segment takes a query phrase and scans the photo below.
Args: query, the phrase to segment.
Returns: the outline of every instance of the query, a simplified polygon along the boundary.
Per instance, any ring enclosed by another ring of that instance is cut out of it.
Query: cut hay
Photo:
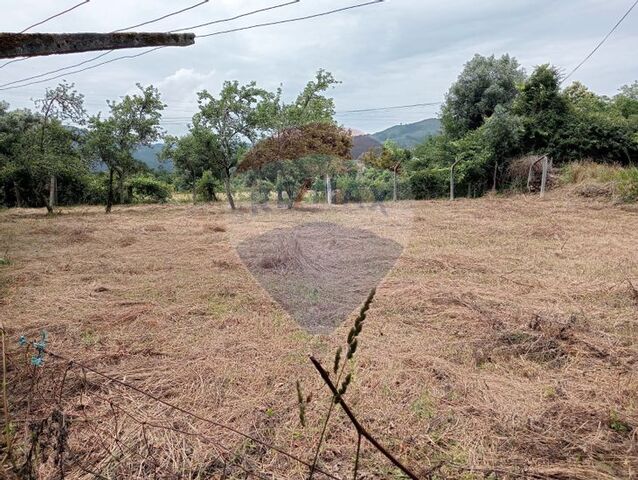
[[[632,479],[638,475],[638,326],[637,322],[638,220],[637,212],[553,191],[542,201],[528,195],[474,200],[409,202],[384,205],[317,207],[303,211],[273,210],[252,214],[248,207],[233,214],[221,205],[124,206],[108,217],[97,207],[67,209],[64,215],[46,219],[43,211],[0,211],[0,245],[11,239],[10,264],[0,267],[0,314],[8,331],[11,416],[25,420],[29,379],[18,337],[36,338],[42,328],[49,331],[49,348],[126,381],[197,414],[233,426],[308,460],[315,445],[329,400],[306,355],[311,354],[329,364],[352,324],[351,315],[330,334],[312,335],[301,327],[246,268],[235,248],[243,242],[280,229],[291,229],[309,222],[326,222],[393,240],[404,248],[397,262],[381,282],[359,338],[355,372],[346,399],[366,427],[395,454],[420,473],[434,471],[439,478]],[[307,479],[308,468],[228,432],[185,416],[97,376],[69,373],[59,407],[69,415],[71,446],[91,468],[113,478],[221,478],[224,469],[217,456],[239,459],[228,465],[228,478],[240,477],[240,466],[255,466],[266,478]],[[332,419],[319,465],[340,478],[351,478],[357,437],[340,414]],[[53,419],[47,402],[57,403],[61,376],[68,364],[47,357],[39,379],[40,396],[33,396],[33,418]],[[398,473],[371,448],[363,446],[360,478],[394,478]],[[299,379],[312,400],[306,407],[306,428],[300,426],[295,383]],[[120,453],[112,434],[118,430],[121,441],[142,455],[106,456],[102,443]],[[289,257],[265,257],[264,269],[288,272]],[[149,423],[144,427],[122,416],[113,415],[112,401]],[[54,454],[39,471],[42,479],[55,478]],[[72,464],[68,467],[65,479],[93,478]],[[300,240],[302,268],[314,268],[314,260]],[[86,232],[85,242],[67,241],[75,232]],[[212,220],[227,231],[211,232]],[[150,428],[152,421],[167,428]]]

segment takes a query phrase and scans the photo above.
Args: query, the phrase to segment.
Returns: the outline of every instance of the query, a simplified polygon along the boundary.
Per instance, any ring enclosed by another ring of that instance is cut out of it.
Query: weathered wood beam
[[[29,33],[25,34],[11,33],[0,33],[0,58],[26,57],[74,53],[90,51],[162,46],[186,46],[194,44],[194,33],[150,33],[122,32],[120,33],[64,33],[60,34],[40,33]]]

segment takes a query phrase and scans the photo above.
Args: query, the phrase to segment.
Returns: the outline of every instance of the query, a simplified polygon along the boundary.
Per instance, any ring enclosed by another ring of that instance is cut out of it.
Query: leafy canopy
[[[518,94],[517,86],[525,80],[525,73],[515,58],[505,55],[497,58],[493,55],[487,58],[477,54],[467,63],[456,81],[449,89],[442,110],[442,122],[445,133],[454,138],[459,138],[468,132],[481,126],[487,118],[491,116],[498,105],[509,106]]]

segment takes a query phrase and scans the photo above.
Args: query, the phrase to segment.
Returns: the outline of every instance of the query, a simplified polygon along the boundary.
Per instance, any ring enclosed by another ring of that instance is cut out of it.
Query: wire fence
[[[383,457],[392,469],[392,478],[426,479],[458,477],[473,475],[496,479],[523,478],[559,478],[537,473],[525,467],[498,468],[466,465],[445,459],[420,467],[410,466],[392,452],[364,426],[346,402],[345,396],[351,375],[343,375],[357,348],[358,337],[373,295],[373,291],[362,308],[349,334],[346,352],[338,348],[334,361],[333,376],[314,356],[309,359],[330,393],[330,407],[324,419],[322,434],[314,448],[299,455],[273,441],[267,427],[256,427],[249,432],[168,401],[171,393],[163,391],[161,396],[124,379],[109,375],[97,368],[48,349],[46,334],[34,343],[20,337],[21,350],[7,355],[6,332],[1,328],[2,344],[4,427],[0,445],[0,477],[10,479],[118,479],[123,478],[182,479],[224,479],[253,478],[269,480],[295,478],[344,480],[351,479],[388,478],[377,471],[362,471],[361,464],[364,448],[379,458]],[[345,424],[355,431],[356,450],[350,465],[325,465],[320,460],[325,430],[335,406],[345,413]],[[305,401],[297,383],[301,419],[303,424]],[[11,385],[10,396],[6,386]]]
[[[314,460],[305,459],[270,441],[262,430],[248,433],[230,425],[194,412],[120,378],[109,375],[94,367],[48,349],[46,333],[37,341],[29,342],[23,337],[19,340],[24,351],[12,356],[3,354],[5,383],[8,372],[12,377],[11,408],[22,415],[10,418],[5,402],[5,457],[2,462],[19,478],[101,478],[253,478],[266,479],[289,478],[288,472],[297,472],[298,477],[338,479],[344,478],[328,470],[317,461],[324,435],[317,445]],[[366,431],[356,419],[339,392],[316,359],[310,359],[331,391],[333,405],[340,405],[357,432],[357,448],[351,469],[354,480],[358,478],[362,438],[367,441],[409,478],[418,478]],[[144,408],[141,400],[152,401],[159,409]]]
[[[311,463],[266,440],[260,432],[246,433],[232,426],[183,408],[125,381],[106,374],[88,365],[43,348],[39,350],[34,342],[36,353],[28,344],[23,355],[8,358],[8,370],[12,377],[12,411],[25,413],[8,421],[4,441],[7,453],[4,461],[18,478],[138,478],[254,478],[267,479],[284,478],[282,472],[313,468]],[[316,477],[340,480],[338,476],[319,467],[314,467]],[[143,409],[141,396],[156,403],[161,409]]]

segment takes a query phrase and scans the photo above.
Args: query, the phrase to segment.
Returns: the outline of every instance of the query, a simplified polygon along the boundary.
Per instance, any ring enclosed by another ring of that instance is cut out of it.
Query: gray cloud
[[[254,80],[266,88],[275,88],[282,84],[287,95],[291,98],[320,67],[330,70],[343,82],[333,92],[338,110],[345,110],[440,100],[467,60],[475,53],[486,55],[508,53],[516,57],[528,71],[540,63],[550,62],[568,71],[585,56],[631,4],[628,0],[531,0],[478,2],[474,0],[425,1],[413,0],[388,0],[382,4],[303,22],[199,39],[193,47],[161,50],[137,59],[120,61],[76,75],[67,76],[85,94],[89,112],[105,109],[105,101],[133,91],[135,82],[158,85],[167,104],[165,127],[171,133],[182,133],[196,106],[195,92],[204,88],[217,92],[225,79]],[[196,0],[156,0],[152,1],[92,0],[89,4],[40,27],[35,31],[109,31],[193,4]],[[599,93],[614,94],[618,87],[638,79],[638,67],[634,51],[638,45],[638,14],[636,10],[603,47],[572,79],[583,82]],[[254,0],[248,1],[213,0],[200,8],[147,27],[151,30],[169,30],[272,5],[283,0]],[[16,31],[69,5],[73,1],[4,0],[0,30]],[[203,33],[304,15],[355,4],[358,0],[303,0],[299,4],[196,31]],[[339,120],[348,126],[368,131],[375,131],[397,123],[415,121],[436,115],[437,107],[339,115]],[[0,69],[0,84],[82,61],[97,54],[92,53],[32,59]],[[55,86],[55,82],[0,92],[0,97],[16,107],[33,105],[29,98],[41,96],[46,86]]]

